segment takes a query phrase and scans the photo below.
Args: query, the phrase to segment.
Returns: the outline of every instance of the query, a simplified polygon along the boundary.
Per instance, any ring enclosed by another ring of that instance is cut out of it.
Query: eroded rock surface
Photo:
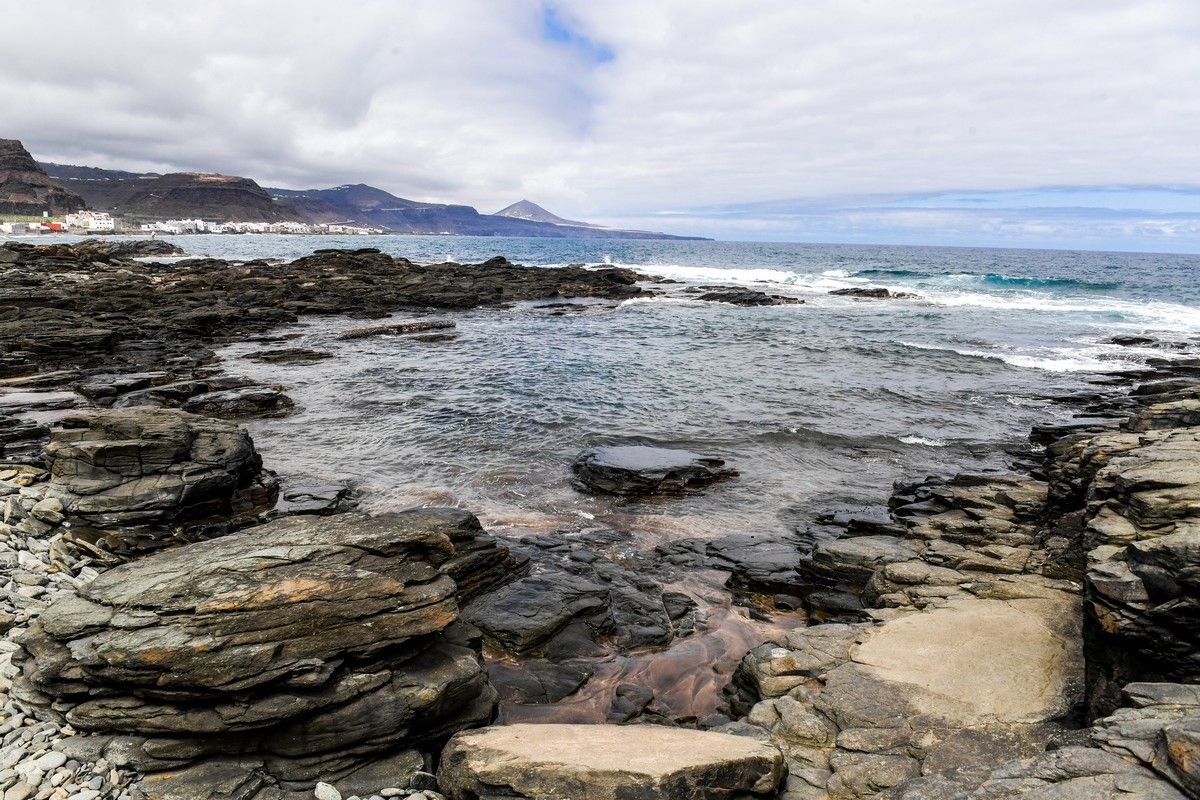
[[[775,748],[748,738],[654,726],[570,725],[535,725],[519,724],[457,734],[443,752],[438,774],[441,789],[453,800],[477,800],[481,798],[522,798],[526,800],[560,800],[564,798],[587,798],[591,800],[670,800],[675,797],[696,800],[772,796],[783,775],[783,760]]]
[[[478,568],[503,567],[503,552],[468,513],[452,509],[422,509],[379,516],[290,517],[216,539],[157,553],[109,570],[77,592],[54,601],[23,635],[14,694],[41,714],[60,715],[111,758],[141,770],[174,769],[193,762],[253,754],[267,783],[295,787],[348,774],[371,760],[405,748],[428,747],[457,730],[490,721],[497,700],[479,656],[478,634],[457,621],[460,588],[452,575],[466,576],[464,558]],[[489,542],[497,558],[480,558]]]
[[[16,525],[34,526],[29,532],[48,537],[57,533],[92,550],[117,553],[148,549],[173,539],[229,530],[234,525],[251,521],[274,504],[277,492],[276,479],[264,470],[249,434],[234,424],[171,410],[148,407],[74,414],[61,419],[44,452],[51,478],[44,488],[43,502],[56,504],[57,517],[49,520],[31,512]]]
[[[736,470],[726,467],[724,459],[699,454],[686,450],[635,445],[591,448],[581,453],[572,466],[577,487],[596,492],[627,496],[639,496],[659,494],[676,494],[698,490],[716,481],[736,475]]]

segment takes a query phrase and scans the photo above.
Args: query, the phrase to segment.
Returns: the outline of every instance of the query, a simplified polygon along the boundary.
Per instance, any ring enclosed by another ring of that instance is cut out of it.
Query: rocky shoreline
[[[429,313],[571,297],[616,302],[650,293],[629,269],[523,268],[499,258],[477,265],[418,265],[371,251],[322,251],[288,264],[187,259],[155,264],[135,257],[180,255],[164,243],[0,245],[0,383],[14,399],[0,416],[0,625],[1,791],[4,800],[376,798],[785,798],[1200,798],[1196,572],[1200,511],[1200,361],[1162,359],[1069,402],[1079,409],[1079,423],[1036,429],[1031,450],[1010,472],[932,477],[898,485],[886,508],[833,516],[805,533],[682,541],[618,560],[594,537],[496,538],[465,510],[424,509],[374,516],[352,513],[348,487],[292,485],[269,472],[237,418],[289,413],[287,390],[223,375],[212,348],[225,342],[259,340],[262,359],[317,363],[329,354],[286,347],[271,331],[300,315],[335,314],[374,320],[402,310],[412,318],[353,328],[344,337],[403,336],[419,343],[454,335],[454,322]],[[725,691],[726,713],[681,718],[641,684],[604,685],[591,667],[597,655],[641,653],[695,637],[706,625],[693,596],[670,587],[670,579],[699,569],[728,573],[729,590],[755,614],[802,613],[809,623],[749,651]],[[737,474],[735,466],[699,453],[629,447],[586,451],[574,466],[578,489],[622,496],[692,492]],[[612,726],[487,726],[505,697],[550,704],[583,688],[600,693]],[[751,306],[787,302],[759,292],[721,290],[700,299]],[[52,425],[28,422],[20,412],[59,407]]]

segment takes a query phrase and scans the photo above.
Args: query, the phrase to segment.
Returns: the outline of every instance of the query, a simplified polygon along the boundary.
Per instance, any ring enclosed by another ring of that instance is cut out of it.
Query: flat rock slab
[[[632,726],[556,724],[546,725],[517,724],[463,732],[453,737],[443,752],[438,776],[442,791],[453,800],[474,800],[494,797],[551,800],[574,798],[593,800],[650,800],[727,798],[739,793],[772,797],[783,777],[783,760],[777,748],[746,737],[646,725]]]
[[[1056,599],[1003,601],[970,598],[956,601],[946,607],[902,617],[885,623],[853,651],[852,659],[882,681],[909,685],[913,691],[906,693],[908,702],[920,713],[958,724],[971,725],[987,722],[1034,723],[1066,714],[1072,694],[1070,684],[1079,675],[1080,643],[1070,624],[1079,614],[1075,599],[1065,594]]]
[[[630,496],[662,494],[680,494],[695,490],[721,479],[738,475],[736,470],[726,467],[724,459],[698,454],[688,450],[642,446],[611,446],[591,448],[581,453],[572,466],[578,488],[603,493]]]

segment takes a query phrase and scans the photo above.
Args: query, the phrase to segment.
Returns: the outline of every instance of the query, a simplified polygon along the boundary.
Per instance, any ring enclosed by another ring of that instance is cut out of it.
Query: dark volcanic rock
[[[581,453],[572,466],[577,488],[604,493],[628,496],[684,493],[697,490],[718,480],[737,475],[737,470],[726,467],[724,459],[697,454],[691,451],[643,446],[613,446],[592,448]]]
[[[916,295],[906,292],[892,292],[885,288],[879,287],[849,287],[830,291],[829,295],[840,296],[846,296],[867,299],[907,299],[916,297]]]
[[[503,305],[518,301],[592,297],[620,300],[644,294],[633,271],[619,268],[526,268],[499,258],[478,265],[419,265],[369,249],[351,251],[325,250],[289,263],[257,262],[242,264],[210,259],[200,263],[155,264],[132,260],[121,249],[94,243],[43,245],[8,243],[0,245],[0,376],[24,374],[68,365],[111,372],[179,371],[178,366],[212,361],[207,345],[262,334],[303,314],[345,314],[374,319],[399,311],[454,310]]]
[[[247,355],[246,358],[267,363],[280,363],[284,364],[301,363],[313,363],[333,357],[332,353],[304,348],[280,348],[253,352]]]
[[[405,335],[434,330],[451,329],[456,328],[456,322],[448,320],[418,320],[408,322],[356,328],[341,332],[337,338],[351,340],[383,335]]]
[[[119,737],[127,757],[139,769],[161,769],[216,755],[256,754],[274,779],[301,786],[349,772],[378,754],[435,742],[464,727],[488,722],[496,702],[478,654],[476,635],[458,623],[454,563],[463,556],[454,542],[477,543],[486,536],[471,515],[454,509],[419,509],[379,516],[290,517],[224,537],[154,554],[108,571],[74,595],[58,598],[31,626],[16,661],[21,671],[14,690],[24,702],[46,709],[49,702],[80,732]]]
[[[699,294],[696,299],[704,301],[726,303],[740,306],[751,307],[803,304],[805,300],[779,295],[772,295],[757,290],[736,288],[719,289]]]
[[[229,423],[170,410],[141,408],[76,414],[62,419],[45,451],[51,475],[48,496],[61,501],[69,527],[67,538],[115,551],[136,550],[157,545],[174,536],[213,527],[226,530],[231,522],[248,521],[273,505],[277,488],[273,477],[263,472],[261,460],[247,432]]]
[[[294,402],[277,386],[250,386],[246,387],[204,393],[193,396],[183,403],[183,409],[190,413],[228,419],[236,419],[254,416],[263,417],[278,417],[287,415],[294,406]]]

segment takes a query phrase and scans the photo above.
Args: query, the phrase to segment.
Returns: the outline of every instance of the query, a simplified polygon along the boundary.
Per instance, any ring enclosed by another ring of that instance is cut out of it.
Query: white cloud
[[[5,67],[0,73],[0,135],[20,137],[40,158],[127,168],[216,169],[293,187],[361,180],[419,199],[468,202],[490,211],[525,195],[567,216],[605,218],[727,203],[839,194],[1076,185],[1195,182],[1200,166],[1194,139],[1200,127],[1200,4],[1192,0],[1029,0],[965,4],[956,0],[818,0],[556,1],[557,17],[590,46],[546,35],[539,0],[362,2],[213,2],[193,4],[111,0],[73,3],[50,16],[34,3],[9,3],[3,12]]]

